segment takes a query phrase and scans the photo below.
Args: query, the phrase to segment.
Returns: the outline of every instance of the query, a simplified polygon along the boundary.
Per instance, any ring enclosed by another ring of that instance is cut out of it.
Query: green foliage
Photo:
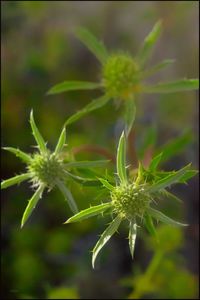
[[[47,28],[53,14],[55,25],[60,6],[67,7],[69,12],[71,3],[58,3],[55,13],[47,3],[39,4],[20,2],[13,5],[8,4],[10,12],[6,19],[8,36],[3,37],[3,54],[8,67],[3,80],[3,127],[5,144],[9,144],[9,140],[21,148],[30,143],[27,127],[25,121],[27,111],[34,105],[34,112],[39,104],[38,112],[42,121],[41,128],[50,143],[55,140],[61,122],[65,123],[53,153],[48,150],[46,144],[35,123],[32,112],[31,125],[39,150],[29,155],[16,148],[4,147],[4,149],[14,154],[26,164],[27,173],[2,181],[1,188],[3,189],[26,180],[31,182],[31,187],[34,191],[23,216],[22,225],[27,221],[38,201],[44,182],[46,191],[53,190],[37,217],[37,225],[25,226],[22,231],[13,230],[18,215],[17,211],[23,210],[23,199],[27,196],[23,187],[10,194],[3,203],[3,237],[6,241],[3,262],[5,272],[3,288],[9,290],[8,298],[24,298],[70,299],[99,297],[108,298],[120,297],[120,289],[116,288],[115,283],[117,276],[122,276],[116,254],[121,256],[123,243],[117,244],[117,252],[113,246],[110,250],[114,264],[111,268],[103,270],[100,277],[97,272],[90,271],[88,261],[88,246],[102,221],[111,218],[111,224],[104,232],[95,246],[93,254],[93,268],[99,252],[117,230],[120,223],[128,228],[128,239],[131,256],[137,258],[134,262],[134,273],[140,266],[140,257],[135,252],[135,242],[144,234],[145,247],[156,253],[145,272],[147,256],[143,250],[143,271],[134,274],[130,284],[134,289],[133,298],[191,298],[197,295],[197,279],[189,273],[184,266],[183,258],[175,251],[183,246],[183,235],[177,225],[184,225],[170,218],[154,208],[162,210],[174,218],[183,219],[179,205],[181,199],[168,190],[175,184],[185,183],[198,173],[189,166],[178,171],[176,166],[183,161],[193,161],[189,155],[183,158],[182,153],[185,146],[190,145],[193,138],[190,132],[186,132],[165,144],[165,139],[177,129],[177,135],[194,120],[194,93],[182,93],[179,102],[177,91],[197,90],[198,84],[197,79],[187,79],[156,83],[147,85],[145,80],[172,65],[173,60],[165,59],[148,67],[153,50],[162,30],[162,25],[159,21],[145,39],[139,54],[135,56],[125,51],[110,51],[87,30],[83,28],[77,30],[76,35],[99,60],[99,82],[93,82],[93,68],[84,56],[77,60],[76,52],[69,47],[65,28],[58,33],[57,26]],[[185,42],[185,27],[184,16],[178,7],[179,16],[174,14],[176,4],[170,4],[172,9],[163,10],[164,20],[163,24],[168,31],[177,25],[173,33],[175,45],[182,37]],[[117,125],[123,120],[124,132],[115,170],[112,164],[115,160],[113,152],[116,140],[112,139],[119,127],[114,125],[113,120],[117,120]],[[175,54],[184,65],[186,72],[192,76],[189,67],[192,59],[196,54],[187,48],[179,46]],[[57,78],[82,78],[86,79],[88,73],[89,81],[65,81],[52,87],[47,94],[57,95],[56,101],[47,97],[42,103],[41,95],[51,82],[57,82]],[[69,136],[72,149],[66,144],[65,126],[71,125],[92,111],[92,115],[82,123],[78,122]],[[74,224],[63,228],[62,232],[54,225],[67,219],[68,210],[62,203],[60,191],[74,214],[65,222]],[[152,11],[141,20],[140,26],[143,31],[146,22],[151,22],[165,5],[155,3],[156,11]],[[8,178],[19,165],[8,156],[3,162]],[[8,50],[10,42],[13,38],[12,26],[15,22],[14,15],[19,23],[17,34],[19,42]],[[110,45],[118,43],[113,34],[113,26],[106,27],[105,37]],[[155,105],[162,110],[162,114],[152,106],[151,96],[143,101],[142,97],[145,92],[163,94],[156,96]],[[118,32],[122,44],[137,41],[133,36]],[[105,66],[115,57],[114,76],[113,67],[108,71],[107,85],[104,74]],[[121,17],[125,3],[115,10],[116,18]],[[122,56],[129,59],[125,69],[119,72],[118,67],[123,67]],[[102,93],[99,97],[90,102],[89,93]],[[59,96],[63,92],[78,90],[65,100],[66,94]],[[163,164],[176,156],[177,160],[173,161],[173,167]],[[142,206],[141,213],[135,215],[136,205]],[[108,81],[112,83],[112,90],[116,94],[109,94]],[[23,39],[22,28],[31,34]],[[117,202],[112,200],[114,193],[120,196]],[[78,22],[83,24],[84,15],[81,10],[81,16]],[[175,226],[160,226],[160,221]],[[194,236],[196,228],[193,226],[189,232]],[[144,225],[151,237],[141,230]],[[119,110],[110,109],[113,102]],[[85,100],[89,103],[86,107],[81,107]],[[81,109],[72,115],[76,106]],[[94,150],[95,142],[101,151]],[[94,16],[95,24],[102,24],[98,20]],[[179,119],[179,128],[173,124]],[[164,167],[175,170],[165,172]],[[163,43],[158,54],[163,52]],[[13,127],[18,134],[12,134]],[[183,34],[178,36],[180,27]],[[184,59],[187,52],[192,54]],[[14,10],[18,7],[17,17]],[[90,219],[93,215],[100,218]],[[113,281],[112,271],[116,274]],[[138,157],[134,157],[136,148]],[[191,150],[191,155],[195,149],[195,145]],[[111,163],[105,164],[111,157]],[[80,93],[81,89],[89,92]],[[48,281],[50,288],[45,288]],[[187,4],[185,11],[189,11]]]
[[[66,81],[61,83],[60,83],[56,85],[49,90],[47,94],[49,95],[56,94],[60,94],[58,93],[74,90],[91,90],[96,89],[101,87],[102,86],[98,83],[87,82],[75,81]]]
[[[161,83],[151,86],[146,85],[141,82],[141,80],[150,76],[172,63],[172,60],[165,60],[157,65],[149,69],[144,68],[160,35],[162,28],[162,22],[158,21],[154,26],[152,30],[144,40],[144,42],[139,52],[135,58],[126,53],[119,52],[115,54],[109,54],[102,42],[99,42],[93,34],[86,29],[82,28],[78,28],[76,35],[99,60],[102,66],[101,75],[101,81],[97,83],[74,81],[64,82],[57,85],[50,89],[49,94],[64,92],[68,90],[91,89],[102,87],[104,91],[104,95],[88,104],[87,106],[70,117],[65,123],[66,126],[76,121],[87,114],[105,105],[111,98],[123,103],[125,106],[124,118],[125,124],[125,131],[129,134],[134,122],[135,116],[135,101],[134,96],[139,93],[172,93],[176,92],[194,90],[198,89],[199,81],[196,79],[183,79],[165,83]]]
[[[97,58],[102,63],[104,63],[107,59],[108,56],[107,51],[102,42],[98,41],[94,35],[86,29],[84,28],[80,28],[76,31],[76,35],[85,45]]]
[[[51,189],[56,185],[68,203],[70,208],[73,213],[77,213],[78,211],[77,205],[69,189],[66,187],[65,182],[71,178],[80,180],[82,182],[91,182],[91,180],[85,179],[75,175],[68,171],[68,168],[70,168],[95,166],[104,164],[108,161],[90,162],[70,162],[67,164],[64,163],[64,159],[61,158],[63,149],[66,139],[66,132],[64,127],[59,138],[54,152],[50,153],[46,146],[45,142],[36,125],[34,119],[33,115],[33,111],[31,111],[30,118],[30,122],[33,133],[39,149],[40,150],[40,154],[37,153],[31,156],[16,149],[7,147],[6,149],[13,153],[18,157],[22,158],[27,164],[27,173],[19,175],[1,182],[1,189],[4,189],[8,187],[21,182],[29,179],[32,183],[34,188],[36,187],[37,189],[28,204],[23,215],[21,223],[21,228],[26,223],[37,203],[41,197],[43,192],[45,188]]]
[[[119,140],[119,143],[117,151],[117,173],[122,183],[126,183],[127,182],[126,167],[126,146],[125,135],[123,131],[122,134]]]
[[[195,79],[181,79],[183,80],[179,80],[166,83],[159,83],[156,85],[148,87],[149,86],[144,87],[143,92],[146,93],[171,93],[183,91],[197,90],[199,87],[199,80]]]
[[[122,218],[118,215],[109,225],[106,229],[102,234],[100,237],[100,238],[92,251],[93,252],[92,259],[92,265],[94,269],[96,258],[98,254],[103,247],[117,230],[122,220]]]
[[[157,233],[159,241],[160,241],[158,250],[158,245],[153,237],[148,237],[146,240],[146,244],[150,246],[153,251],[153,255],[145,271],[136,273],[135,271],[132,277],[121,280],[121,284],[132,288],[132,292],[128,295],[127,299],[139,299],[156,297],[156,298],[160,299],[168,297],[170,299],[191,299],[197,295],[197,280],[185,267],[185,263],[182,255],[178,251],[182,244],[183,240],[183,234],[180,228],[174,228],[164,225],[163,225],[158,228]]]
[[[38,187],[38,188],[30,200],[26,208],[22,217],[21,226],[22,227],[23,227],[26,221],[27,221],[36,205],[37,205],[37,203],[41,197],[45,186],[44,185],[44,184]]]
[[[120,137],[117,150],[117,156],[116,163],[118,179],[116,181],[116,186],[111,185],[106,179],[101,178],[99,179],[105,189],[111,191],[111,202],[99,205],[85,209],[68,219],[64,224],[83,220],[92,216],[100,214],[107,209],[110,208],[110,213],[116,215],[115,218],[103,233],[93,251],[92,264],[94,269],[94,263],[99,252],[118,228],[122,220],[129,220],[129,245],[132,258],[134,250],[136,237],[136,227],[139,221],[141,222],[144,216],[144,224],[148,231],[158,240],[152,218],[167,224],[177,226],[187,226],[187,225],[176,221],[163,214],[163,213],[151,207],[152,202],[156,199],[160,199],[160,195],[168,193],[165,189],[173,184],[178,183],[183,178],[190,167],[190,164],[176,172],[163,172],[164,177],[160,178],[157,174],[157,170],[159,162],[162,156],[162,153],[152,158],[148,169],[146,170],[140,162],[137,172],[137,175],[132,184],[130,183],[132,178],[127,176],[126,165],[126,144],[124,130]],[[173,194],[168,194],[172,196],[173,198]]]

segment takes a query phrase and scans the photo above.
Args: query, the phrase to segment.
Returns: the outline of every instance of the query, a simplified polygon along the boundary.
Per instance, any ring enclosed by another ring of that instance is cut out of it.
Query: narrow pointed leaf
[[[64,197],[67,201],[71,210],[73,213],[77,213],[78,211],[78,210],[75,200],[74,200],[72,195],[69,189],[65,186],[63,182],[57,179],[56,182],[57,186],[60,190]]]
[[[14,154],[18,157],[23,161],[27,163],[29,163],[31,160],[31,156],[18,149],[11,147],[3,147],[3,149],[8,151]]]
[[[137,173],[137,177],[135,183],[136,185],[140,184],[141,181],[143,181],[144,171],[144,169],[142,164],[139,160],[139,164]]]
[[[90,186],[100,186],[99,180],[95,180],[91,178],[86,178],[79,176],[73,174],[65,170],[65,173],[75,180],[77,182],[83,184],[81,185]]]
[[[120,216],[118,215],[110,224],[107,228],[103,233],[95,246],[93,250],[92,261],[92,265],[94,269],[95,264],[95,260],[96,260],[98,254],[103,247],[108,241],[111,237],[117,230],[122,220]]]
[[[24,212],[21,223],[21,228],[22,228],[30,216],[42,195],[43,191],[45,187],[45,185],[42,185],[38,187],[38,188],[32,197],[29,201],[27,206]]]
[[[182,151],[184,150],[184,148],[192,142],[193,138],[191,131],[186,130],[182,135],[175,138],[171,140],[157,149],[156,154],[158,154],[161,152],[162,152],[162,156],[161,161],[163,162],[168,160],[172,157],[178,154]]]
[[[4,189],[13,185],[18,184],[26,180],[30,179],[30,175],[29,173],[25,173],[25,174],[18,175],[14,177],[10,178],[6,180],[3,180],[1,183],[1,189]]]
[[[165,68],[169,66],[173,63],[174,63],[175,60],[171,59],[166,59],[164,60],[160,63],[159,63],[152,67],[148,69],[141,73],[141,74],[140,78],[143,79],[147,77],[151,76]]]
[[[103,96],[98,98],[94,100],[87,105],[81,110],[80,110],[69,118],[65,123],[64,126],[67,126],[73,123],[89,113],[95,110],[104,106],[110,99],[111,98],[106,95]]]
[[[101,167],[105,165],[105,164],[109,162],[109,160],[98,160],[96,161],[80,161],[70,162],[65,164],[65,167],[74,168],[82,168],[97,167]]]
[[[149,192],[155,192],[165,188],[172,185],[173,184],[178,183],[179,181],[183,176],[186,172],[187,170],[190,166],[190,164],[188,165],[176,172],[171,174],[166,177],[165,177],[158,181],[150,187],[148,189]]]
[[[149,207],[148,209],[148,213],[154,218],[164,223],[175,226],[188,226],[188,224],[184,224],[176,221],[163,214],[163,213],[159,211]]]
[[[57,94],[69,91],[78,90],[91,90],[101,88],[101,84],[99,83],[83,81],[65,81],[60,83],[59,83],[52,87],[47,93],[49,95]]]
[[[57,154],[62,151],[63,148],[65,144],[66,140],[66,131],[65,126],[62,131],[57,144],[55,150],[55,154]]]
[[[167,198],[170,199],[174,200],[179,203],[182,203],[183,201],[173,194],[168,191],[164,189],[165,190],[160,191],[160,192],[162,196]]]
[[[149,166],[149,171],[154,172],[156,169],[162,157],[162,153],[161,153],[157,155],[152,159],[152,160]]]
[[[159,83],[153,86],[147,86],[143,87],[142,91],[145,93],[172,93],[184,91],[197,90],[199,87],[199,80],[197,79],[181,79],[183,80],[179,80],[170,82],[163,83]]]
[[[154,46],[158,39],[160,35],[161,31],[161,21],[158,21],[154,26],[151,32],[149,33],[145,39],[141,49],[140,50],[138,55],[138,59],[141,67],[143,67],[146,63],[152,53]]]
[[[125,131],[127,136],[128,136],[133,126],[134,121],[135,119],[136,111],[136,107],[134,98],[133,96],[128,99],[126,99],[124,104],[125,106],[124,118],[125,122]]]
[[[135,245],[137,230],[137,226],[135,222],[134,221],[130,221],[129,228],[129,244],[130,252],[133,259]]]
[[[102,64],[105,63],[106,59],[107,59],[108,55],[107,51],[103,43],[96,38],[92,33],[87,30],[83,28],[79,28],[76,33],[77,36],[81,41],[96,57]]]
[[[153,221],[151,217],[147,212],[144,217],[144,222],[145,226],[149,233],[157,239],[156,229],[155,229]]]
[[[113,186],[106,180],[102,178],[98,178],[99,180],[103,185],[103,186],[107,188],[108,190],[113,191],[114,187],[115,186]]]
[[[69,223],[75,222],[79,222],[83,220],[99,214],[104,212],[106,210],[112,206],[111,203],[105,203],[103,204],[91,207],[87,209],[81,211],[67,220],[64,224]]]
[[[39,147],[40,152],[44,153],[48,151],[47,150],[44,140],[37,127],[34,120],[33,114],[33,110],[31,110],[30,118],[30,122],[33,134],[34,137]]]
[[[179,180],[180,183],[184,183],[186,182],[200,172],[197,170],[187,170],[182,176]]]
[[[121,181],[121,182],[125,183],[127,182],[126,165],[126,144],[124,131],[123,131],[120,138],[117,151],[117,172],[119,177]]]

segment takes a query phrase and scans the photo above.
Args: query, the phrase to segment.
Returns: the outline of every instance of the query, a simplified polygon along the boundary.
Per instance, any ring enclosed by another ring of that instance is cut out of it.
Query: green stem
[[[151,281],[152,277],[156,271],[162,259],[164,254],[163,252],[158,250],[154,255],[146,271],[142,277],[142,280],[143,284],[141,285],[136,286],[133,292],[129,295],[128,299],[140,299],[146,291],[145,292],[144,284],[145,282],[145,286],[148,286],[148,283]]]

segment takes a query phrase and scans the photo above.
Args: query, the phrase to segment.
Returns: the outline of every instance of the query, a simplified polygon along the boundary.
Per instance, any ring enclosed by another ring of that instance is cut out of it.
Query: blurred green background
[[[80,26],[85,26],[102,39],[110,50],[117,49],[127,50],[134,55],[145,37],[158,19],[163,19],[164,29],[151,60],[151,65],[165,58],[172,58],[176,60],[175,64],[152,78],[152,82],[187,77],[198,78],[198,1],[2,1],[2,41],[1,45],[2,63],[2,101],[1,106],[2,146],[13,146],[27,152],[32,152],[34,143],[29,124],[29,113],[33,107],[37,124],[50,147],[55,145],[62,126],[67,117],[99,95],[96,91],[71,92],[53,96],[44,95],[50,87],[65,80],[98,80],[100,69],[97,59],[73,36],[73,30]],[[95,271],[91,267],[91,250],[105,226],[105,220],[95,218],[81,223],[65,226],[61,224],[71,215],[67,205],[57,190],[44,196],[26,225],[21,231],[20,222],[22,214],[32,193],[26,183],[9,189],[2,192],[2,282],[1,291],[3,299],[113,299],[128,298],[163,299],[198,298],[198,184],[198,175],[186,185],[173,188],[174,193],[183,199],[182,207],[172,202],[162,203],[161,207],[172,217],[178,217],[191,225],[184,230],[160,227],[162,255],[145,232],[141,231],[136,244],[135,258],[133,262],[129,253],[126,230],[121,229],[119,233],[113,237],[102,253]],[[146,150],[153,145],[155,151],[171,140],[189,133],[189,138],[182,149],[172,158],[167,159],[163,166],[166,170],[178,169],[191,161],[195,169],[198,165],[198,101],[196,92],[142,96],[138,102],[134,141],[138,157],[144,157]],[[112,154],[115,154],[117,141],[122,128],[122,122],[119,111],[112,103],[85,117],[67,129],[67,141],[70,149],[87,144],[103,147]],[[97,194],[95,188],[83,188],[75,184],[71,184],[71,189],[80,209],[96,203],[105,198]],[[9,153],[2,153],[2,178],[6,179],[23,171],[23,164]],[[99,154],[86,152],[76,154],[77,159],[94,159],[105,158]],[[152,265],[151,269],[148,274],[148,267]]]

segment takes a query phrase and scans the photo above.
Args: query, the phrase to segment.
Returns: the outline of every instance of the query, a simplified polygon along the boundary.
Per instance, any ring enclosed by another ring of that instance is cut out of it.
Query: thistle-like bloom
[[[1,182],[1,189],[4,189],[8,187],[22,182],[26,180],[30,181],[35,192],[31,199],[29,201],[22,218],[21,227],[25,224],[39,200],[41,198],[45,188],[50,190],[56,187],[60,190],[73,213],[77,213],[78,209],[75,201],[70,191],[64,183],[71,178],[82,183],[94,184],[94,180],[87,178],[83,178],[71,173],[71,169],[76,168],[86,168],[96,166],[100,166],[106,162],[105,160],[93,161],[71,161],[66,162],[65,158],[63,158],[63,147],[65,146],[66,136],[66,130],[63,128],[54,152],[51,152],[47,149],[46,144],[35,123],[32,110],[31,112],[30,117],[30,122],[34,138],[35,138],[39,152],[32,154],[27,154],[18,149],[10,147],[4,147],[3,149],[15,154],[18,157],[26,164],[26,173],[21,174]]]
[[[117,173],[118,177],[114,185],[109,182],[105,179],[99,178],[104,187],[110,192],[110,197],[111,201],[95,206],[91,207],[80,212],[68,219],[65,223],[69,223],[83,220],[90,217],[101,214],[106,211],[114,217],[111,223],[103,233],[93,250],[92,261],[93,269],[96,258],[99,252],[117,230],[122,221],[127,221],[129,229],[129,244],[131,255],[133,256],[138,224],[144,225],[150,233],[156,236],[156,231],[154,225],[153,219],[175,226],[187,226],[168,217],[158,210],[154,208],[157,199],[164,197],[175,199],[180,201],[177,197],[165,189],[175,183],[184,183],[198,172],[190,169],[190,164],[186,166],[178,171],[166,172],[158,172],[157,167],[163,154],[156,155],[152,160],[147,171],[140,162],[136,175],[133,177],[127,175],[126,164],[125,159],[126,153],[125,135],[123,131],[119,141],[117,153]]]
[[[69,125],[88,113],[105,105],[110,100],[114,99],[124,104],[123,114],[125,122],[125,129],[128,134],[132,127],[135,117],[136,110],[135,105],[135,99],[139,93],[168,93],[198,89],[198,79],[184,79],[163,83],[162,82],[152,86],[145,83],[145,79],[173,63],[173,59],[167,59],[149,68],[146,66],[156,42],[160,35],[160,33],[162,28],[160,20],[154,26],[152,30],[145,39],[137,55],[133,57],[131,54],[125,53],[120,51],[109,54],[103,43],[97,40],[88,30],[81,28],[77,31],[77,36],[93,54],[94,54],[101,64],[100,81],[99,83],[92,82],[72,81],[67,81],[57,84],[48,91],[48,94],[56,94],[71,90],[84,90],[101,89],[105,93],[101,97],[94,100],[82,109],[70,117],[65,123],[65,125]]]

